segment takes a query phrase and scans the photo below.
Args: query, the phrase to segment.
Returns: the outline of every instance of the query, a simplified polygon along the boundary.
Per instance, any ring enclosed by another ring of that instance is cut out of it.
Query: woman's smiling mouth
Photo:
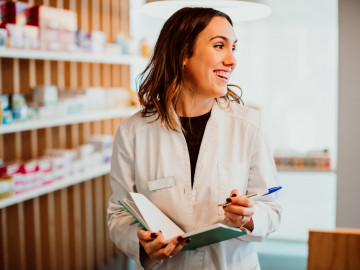
[[[228,81],[230,77],[230,72],[224,71],[214,71],[215,75],[221,80],[225,82],[229,82]]]

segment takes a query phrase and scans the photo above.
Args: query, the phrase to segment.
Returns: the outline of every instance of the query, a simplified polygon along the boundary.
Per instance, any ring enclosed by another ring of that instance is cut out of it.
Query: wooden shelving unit
[[[111,241],[107,228],[106,211],[111,191],[109,180],[109,164],[95,168],[88,168],[84,174],[72,177],[32,191],[14,196],[0,201],[0,269],[91,269],[100,268],[104,263],[120,253]],[[9,95],[17,93],[29,95],[32,86],[53,84],[62,89],[74,89],[92,87],[112,88],[117,87],[130,88],[130,66],[143,63],[143,59],[137,56],[95,55],[75,53],[52,52],[0,49],[0,95]],[[137,109],[127,108],[118,109],[51,120],[30,122],[0,127],[0,157],[4,163],[16,160],[31,160],[43,156],[45,149],[54,148],[73,149],[88,142],[92,134],[114,134],[122,120],[132,114]],[[79,0],[73,1],[53,0],[33,1],[27,0],[30,5],[43,5],[75,11],[77,15],[77,27],[86,33],[94,30],[106,32],[107,42],[113,41],[119,32],[129,34],[129,0],[112,1],[94,0]]]

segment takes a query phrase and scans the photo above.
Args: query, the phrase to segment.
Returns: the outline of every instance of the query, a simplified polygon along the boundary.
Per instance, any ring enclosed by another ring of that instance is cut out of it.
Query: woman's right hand
[[[152,260],[160,260],[170,258],[179,252],[182,248],[184,246],[189,243],[190,239],[184,239],[180,236],[173,238],[164,248],[165,242],[161,230],[157,233],[144,230],[145,229],[140,229],[137,234],[141,245]]]

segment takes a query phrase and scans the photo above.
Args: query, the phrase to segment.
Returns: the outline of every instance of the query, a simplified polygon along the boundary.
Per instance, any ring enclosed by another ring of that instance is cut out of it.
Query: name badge
[[[152,191],[167,188],[175,186],[175,183],[174,178],[175,177],[172,176],[168,177],[160,179],[149,181],[148,184],[150,191]]]

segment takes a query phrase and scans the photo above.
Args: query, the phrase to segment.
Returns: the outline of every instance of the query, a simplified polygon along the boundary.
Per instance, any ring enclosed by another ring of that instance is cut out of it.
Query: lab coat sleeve
[[[247,192],[248,194],[261,192],[271,187],[278,186],[277,174],[273,154],[265,136],[262,114],[259,111],[259,127],[252,148],[249,178]],[[281,216],[281,207],[277,200],[279,191],[277,192],[266,196],[259,201],[255,201],[255,206],[254,204],[255,211],[253,216],[254,228],[252,232],[248,231],[248,234],[239,238],[244,241],[261,241],[272,232],[279,228]]]
[[[134,152],[124,127],[121,124],[116,134],[114,141],[113,151],[111,163],[110,182],[113,193],[110,198],[107,213],[108,226],[111,238],[118,248],[135,261],[137,268],[154,269],[163,262],[161,261],[153,261],[145,254],[140,254],[140,246],[137,234],[138,230],[142,228],[138,222],[117,202],[125,198],[129,199],[129,192],[136,192],[134,169]]]

